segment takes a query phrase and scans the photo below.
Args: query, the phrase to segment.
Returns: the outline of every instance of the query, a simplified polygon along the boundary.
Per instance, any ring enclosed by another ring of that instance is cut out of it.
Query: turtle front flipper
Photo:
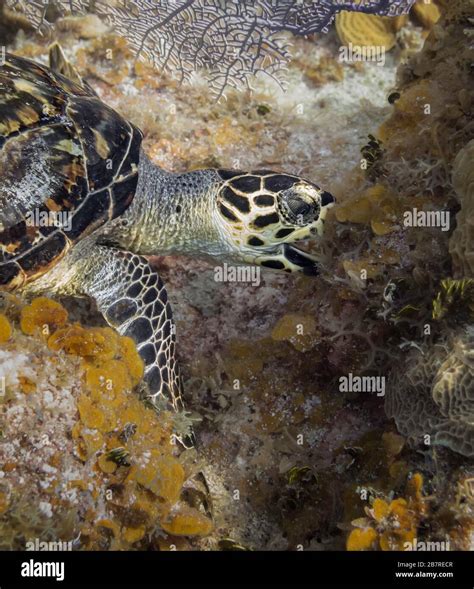
[[[106,321],[121,334],[130,337],[135,341],[139,353],[145,364],[145,378],[155,403],[161,398],[169,402],[173,410],[178,411],[184,408],[181,398],[182,386],[175,357],[175,328],[171,308],[164,285],[158,274],[144,257],[110,247],[97,245],[90,252],[88,259],[81,262],[80,290],[95,300]]]

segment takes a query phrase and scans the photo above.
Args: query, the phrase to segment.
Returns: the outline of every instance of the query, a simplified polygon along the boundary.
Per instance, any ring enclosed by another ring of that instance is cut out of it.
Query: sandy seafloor
[[[411,267],[402,231],[374,236],[365,225],[342,223],[332,211],[323,243],[310,243],[311,252],[320,252],[325,271],[321,277],[287,276],[263,269],[259,285],[215,281],[215,262],[179,257],[157,257],[153,260],[168,288],[178,328],[179,356],[185,384],[186,406],[202,420],[196,426],[198,458],[209,485],[213,504],[214,530],[208,537],[183,540],[182,549],[245,548],[255,550],[342,550],[356,518],[371,517],[381,537],[391,526],[367,515],[377,497],[389,506],[393,499],[405,496],[407,482],[416,473],[423,475],[422,497],[432,496],[430,513],[423,507],[415,517],[419,535],[464,549],[471,547],[472,498],[458,498],[473,475],[469,459],[441,445],[425,447],[402,436],[384,411],[384,399],[375,394],[339,391],[339,376],[347,374],[389,374],[391,361],[399,363],[400,342],[411,340],[413,332],[398,327],[396,340],[383,318],[383,286],[389,281],[393,262],[400,269]],[[75,31],[59,34],[66,53],[104,100],[145,131],[144,147],[155,163],[176,172],[211,166],[282,170],[309,178],[331,192],[343,203],[351,194],[355,170],[360,169],[361,148],[394,111],[387,98],[396,86],[396,72],[401,58],[414,54],[423,43],[424,29],[411,23],[400,34],[399,47],[388,53],[384,67],[369,62],[350,64],[337,62],[339,43],[335,31],[307,39],[295,39],[285,93],[269,78],[257,79],[253,93],[229,90],[225,101],[214,102],[204,79],[196,78],[191,85],[181,86],[165,74],[143,65],[136,66],[121,42],[111,35],[82,40]],[[388,264],[378,279],[379,288],[368,294],[343,262],[363,258],[374,243],[376,263]],[[8,49],[46,62],[47,40],[26,32],[9,41]],[[68,308],[85,326],[101,323],[90,304],[66,301]],[[110,45],[117,54],[113,61],[101,60],[101,51]],[[428,246],[446,256],[446,241]],[[295,325],[304,325],[304,336],[295,334]],[[368,347],[366,338],[374,336],[374,349]],[[389,259],[396,250],[396,262]]]

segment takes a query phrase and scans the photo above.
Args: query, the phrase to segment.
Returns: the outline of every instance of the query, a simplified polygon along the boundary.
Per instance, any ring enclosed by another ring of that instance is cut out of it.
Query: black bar
[[[5,589],[14,586],[44,586],[48,587],[106,585],[152,586],[159,587],[167,584],[192,586],[201,584],[226,586],[230,584],[287,585],[293,586],[309,585],[316,587],[323,585],[368,585],[406,587],[431,586],[474,587],[474,555],[468,552],[402,552],[398,553],[380,552],[205,552],[26,552],[0,552],[0,588]],[[32,561],[36,563],[64,563],[64,581],[58,581],[53,577],[25,577],[21,575],[22,568]],[[405,574],[412,572],[413,576],[396,576],[396,572]],[[440,576],[448,573],[453,576]]]

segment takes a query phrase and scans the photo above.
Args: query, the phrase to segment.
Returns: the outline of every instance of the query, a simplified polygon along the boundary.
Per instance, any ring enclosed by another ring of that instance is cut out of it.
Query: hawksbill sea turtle
[[[317,274],[317,259],[289,244],[322,232],[327,209],[334,204],[334,197],[313,183],[296,176],[268,171],[243,172],[224,169],[204,169],[181,174],[170,173],[153,164],[141,148],[143,133],[102,101],[66,59],[57,43],[50,48],[50,68],[9,53],[0,65],[0,291],[22,291],[28,296],[39,293],[91,297],[108,324],[134,340],[145,365],[145,376],[152,398],[164,397],[174,410],[182,409],[182,385],[175,358],[175,328],[164,284],[145,256],[178,253],[209,256],[239,264],[254,264],[285,271]],[[63,222],[45,223],[39,221],[52,215]]]

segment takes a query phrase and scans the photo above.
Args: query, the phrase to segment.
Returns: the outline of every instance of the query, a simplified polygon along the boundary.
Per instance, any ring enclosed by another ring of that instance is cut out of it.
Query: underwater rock
[[[318,336],[317,332],[316,323],[314,317],[294,314],[287,314],[279,320],[273,329],[271,337],[275,341],[288,341],[299,351],[304,352],[312,348],[316,344]]]
[[[474,9],[474,4],[473,0],[437,0],[437,4],[442,8],[443,14],[448,23],[467,21],[468,18],[472,16]]]
[[[89,14],[82,16],[67,16],[58,20],[56,23],[57,30],[63,33],[68,33],[76,35],[79,39],[91,39],[99,37],[109,31],[109,27],[104,24],[97,15]]]
[[[34,28],[28,18],[23,14],[9,9],[6,5],[5,0],[0,0],[0,38],[7,43],[13,42],[19,31],[25,31],[32,32]]]
[[[180,434],[174,427],[179,416],[163,410],[160,414],[133,392],[143,377],[143,363],[132,340],[121,336],[108,327],[85,327],[77,323],[69,324],[67,310],[57,302],[40,296],[27,306],[21,300],[8,296],[0,300],[0,412],[1,423],[0,546],[4,549],[24,549],[28,540],[41,537],[46,540],[72,542],[79,549],[130,549],[138,542],[153,543],[155,532],[184,536],[206,536],[213,528],[212,521],[197,509],[189,507],[181,498],[190,473],[189,467],[182,464],[175,436]]]

